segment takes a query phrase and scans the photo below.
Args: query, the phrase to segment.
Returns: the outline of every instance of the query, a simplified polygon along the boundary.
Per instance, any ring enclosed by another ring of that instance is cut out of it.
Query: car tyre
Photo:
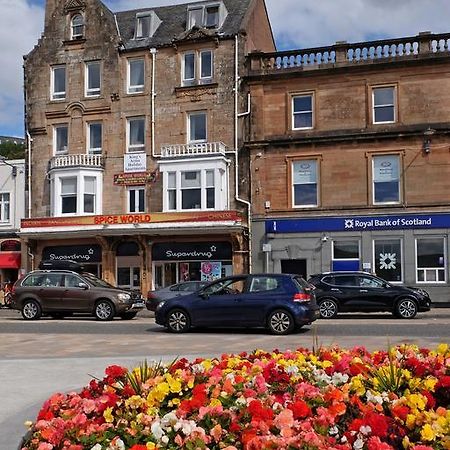
[[[180,333],[187,332],[190,328],[190,319],[188,315],[184,310],[180,309],[174,309],[168,312],[167,318],[166,325],[169,331],[173,333]]]
[[[40,318],[42,314],[42,311],[40,305],[34,300],[26,300],[23,305],[21,310],[22,316],[25,320],[36,320]]]
[[[126,320],[130,320],[137,316],[137,312],[127,312],[120,315],[121,319]]]
[[[110,301],[106,300],[101,300],[96,303],[94,313],[97,320],[104,321],[109,321],[113,319],[115,314],[114,307],[112,303]]]
[[[398,301],[395,308],[394,315],[399,318],[404,319],[411,319],[415,317],[418,311],[418,307],[416,302],[409,298],[403,298]]]
[[[337,316],[339,308],[337,302],[329,297],[318,302],[319,309],[320,315],[321,318],[328,319],[334,318]]]
[[[290,313],[284,310],[275,310],[269,315],[268,322],[268,327],[271,333],[278,335],[283,335],[288,334],[294,331],[295,327],[294,319]]]

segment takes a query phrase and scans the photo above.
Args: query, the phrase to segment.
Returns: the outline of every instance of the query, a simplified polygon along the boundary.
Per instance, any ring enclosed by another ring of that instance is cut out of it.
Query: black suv
[[[338,312],[365,312],[384,311],[391,312],[398,318],[410,319],[416,316],[417,312],[430,311],[431,301],[428,293],[420,288],[416,288],[394,285],[374,275],[364,272],[329,272],[315,275],[307,281],[316,287],[315,292],[321,318],[334,318]]]

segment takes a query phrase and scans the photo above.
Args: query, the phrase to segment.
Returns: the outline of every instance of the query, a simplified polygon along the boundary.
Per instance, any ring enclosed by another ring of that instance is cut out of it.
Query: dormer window
[[[72,17],[71,24],[71,39],[79,39],[84,37],[84,19],[82,15],[80,14],[76,14]]]
[[[222,3],[215,3],[207,5],[193,5],[188,8],[187,30],[193,28],[194,26],[206,28],[220,28],[224,21],[227,13],[225,7]]]
[[[135,39],[140,39],[145,38],[152,37],[155,32],[161,23],[161,21],[157,15],[152,11],[140,13],[136,14],[136,20]]]

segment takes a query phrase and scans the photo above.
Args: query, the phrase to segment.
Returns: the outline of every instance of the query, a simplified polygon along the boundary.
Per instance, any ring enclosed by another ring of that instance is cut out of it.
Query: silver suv
[[[115,287],[89,273],[84,272],[80,273],[69,270],[37,270],[29,273],[23,278],[17,281],[13,287],[11,309],[20,310],[25,321],[38,319],[43,315],[48,315],[55,318],[60,318],[77,313],[85,313],[95,316],[98,320],[105,321],[111,320],[116,316],[126,320],[134,318],[139,311],[144,308],[145,304],[141,294],[136,292],[129,292]]]

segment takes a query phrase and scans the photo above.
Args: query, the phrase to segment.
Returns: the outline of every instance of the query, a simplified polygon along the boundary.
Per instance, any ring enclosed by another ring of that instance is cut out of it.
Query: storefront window
[[[374,265],[376,274],[380,277],[388,281],[395,282],[402,282],[402,264],[401,243],[401,239],[395,239],[393,240],[374,240]]]
[[[355,240],[356,241],[333,241],[333,251],[332,270],[337,271],[342,270],[347,271],[360,270],[359,241]]]
[[[416,240],[416,260],[417,282],[440,283],[444,283],[446,280],[445,269],[446,265],[445,248],[445,238],[421,238]]]

